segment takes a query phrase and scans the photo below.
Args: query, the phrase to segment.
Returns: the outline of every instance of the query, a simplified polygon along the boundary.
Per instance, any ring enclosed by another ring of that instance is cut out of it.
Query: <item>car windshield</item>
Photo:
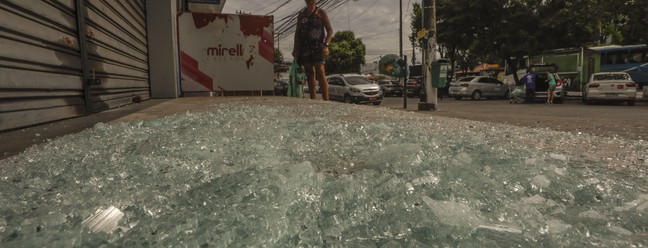
[[[373,83],[364,77],[358,76],[354,76],[352,77],[345,77],[347,83],[351,85],[360,85],[367,84],[371,84]]]
[[[458,82],[468,82],[472,81],[475,77],[466,77],[459,79]]]
[[[627,74],[601,74],[597,75],[594,75],[594,79],[595,81],[612,80],[629,80],[629,78]]]

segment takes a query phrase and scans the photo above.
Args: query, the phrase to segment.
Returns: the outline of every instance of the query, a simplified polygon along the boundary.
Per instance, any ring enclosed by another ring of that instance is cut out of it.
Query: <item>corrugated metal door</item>
[[[86,11],[85,16],[86,32],[90,78],[99,79],[99,84],[92,84],[92,111],[98,111],[121,106],[137,101],[145,100],[150,98],[148,67],[148,57],[146,27],[145,0],[85,0]]]
[[[93,0],[44,0],[40,1],[2,0],[0,4],[0,131],[12,129],[79,116],[131,103],[137,101],[149,99],[149,91],[145,11],[144,0],[109,0],[105,1]],[[99,84],[89,85],[84,78],[94,77]],[[79,33],[77,27],[86,25],[85,32]],[[86,46],[80,46],[82,40],[86,40]]]
[[[2,0],[0,4],[0,131],[82,115],[86,113],[83,91],[80,54],[77,36],[76,4],[74,0],[42,1]]]

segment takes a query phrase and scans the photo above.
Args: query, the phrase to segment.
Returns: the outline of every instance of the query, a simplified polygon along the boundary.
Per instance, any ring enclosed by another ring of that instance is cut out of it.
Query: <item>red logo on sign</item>
[[[243,45],[241,44],[237,44],[235,48],[222,47],[222,45],[218,45],[218,47],[211,47],[207,48],[207,55],[210,56],[227,56],[225,55],[234,56],[243,56],[244,51],[243,49]]]

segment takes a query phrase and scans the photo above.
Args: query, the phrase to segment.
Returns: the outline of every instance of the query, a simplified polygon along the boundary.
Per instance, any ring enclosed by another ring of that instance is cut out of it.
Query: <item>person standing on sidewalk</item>
[[[547,104],[553,104],[554,93],[556,88],[557,82],[556,84],[556,79],[554,74],[550,72],[547,73],[548,77],[548,81],[547,100]]]
[[[535,90],[536,84],[535,86],[536,79],[536,75],[529,69],[528,69],[526,74],[522,77],[522,82],[524,82],[525,88],[526,98],[526,102],[529,103],[533,103],[535,100]]]
[[[329,56],[329,45],[332,38],[333,30],[331,24],[325,11],[319,8],[316,4],[316,0],[305,0],[306,8],[299,13],[296,28],[294,45],[292,53],[293,57],[303,66],[306,73],[310,96],[311,99],[316,99],[316,82],[318,80],[323,100],[329,100],[328,83],[326,80],[325,66],[324,65],[326,60]]]

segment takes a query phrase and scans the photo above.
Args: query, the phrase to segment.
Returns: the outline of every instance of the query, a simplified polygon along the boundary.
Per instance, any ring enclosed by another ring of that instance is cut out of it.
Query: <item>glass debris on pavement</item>
[[[21,154],[0,161],[0,247],[63,247],[80,246],[139,247],[143,246],[232,247],[513,247],[616,247],[645,246],[648,242],[648,189],[646,168],[648,164],[648,143],[644,141],[598,137],[590,134],[559,132],[440,117],[375,107],[316,101],[285,105],[279,102],[250,100],[215,104],[212,112],[183,114],[151,120],[114,124],[99,123],[93,128],[33,147]]]

